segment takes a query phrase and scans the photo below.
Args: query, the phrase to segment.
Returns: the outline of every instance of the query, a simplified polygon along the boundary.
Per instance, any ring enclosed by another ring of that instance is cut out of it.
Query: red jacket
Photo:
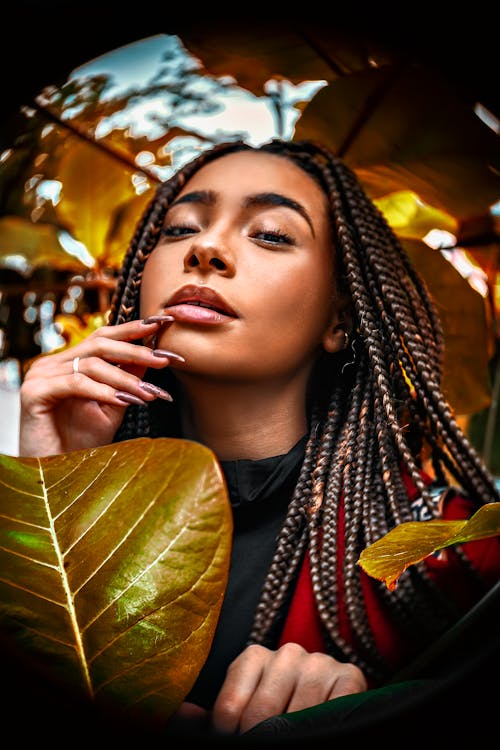
[[[300,643],[308,652],[325,651],[323,631],[313,594],[309,556],[307,552],[300,572],[279,645],[289,642]],[[404,638],[399,631],[376,590],[374,579],[361,570],[361,580],[369,621],[381,654],[396,670],[403,666],[410,656]],[[469,577],[463,575],[460,562],[453,547],[447,547],[441,554],[427,557],[425,561],[432,577],[440,588],[455,600],[464,614],[481,598],[482,594],[473,587]],[[482,576],[486,589],[497,583],[500,578],[500,537],[492,537],[462,544],[463,550]],[[468,519],[473,511],[471,502],[457,493],[451,493],[443,502],[442,517],[446,520]],[[342,579],[338,576],[337,585],[341,636],[353,646],[353,640],[346,614]],[[418,492],[408,478],[404,478],[411,502],[418,498]],[[342,507],[339,514],[339,538],[343,537],[345,527]],[[343,544],[338,544],[338,570],[343,570]],[[425,481],[430,482],[430,477],[424,476]]]

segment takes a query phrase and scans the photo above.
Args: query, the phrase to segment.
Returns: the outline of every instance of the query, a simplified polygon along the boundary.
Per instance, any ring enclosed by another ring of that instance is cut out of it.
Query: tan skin
[[[243,152],[221,157],[200,169],[186,184],[168,212],[161,237],[145,266],[141,290],[141,315],[175,318],[146,324],[142,320],[101,328],[71,349],[38,359],[31,367],[21,387],[20,455],[47,455],[111,443],[126,407],[116,391],[150,402],[159,396],[144,389],[141,379],[147,369],[171,367],[182,386],[183,435],[209,446],[221,460],[244,458],[258,459],[287,452],[306,431],[306,386],[313,365],[322,348],[334,353],[344,346],[345,313],[335,289],[331,234],[326,198],[313,179],[286,158],[270,154]],[[366,690],[366,678],[356,666],[339,662],[326,654],[309,653],[297,644],[287,644],[275,651],[259,646],[250,646],[232,663],[210,716],[192,704],[183,704],[176,717],[209,719],[216,732],[244,732],[264,719],[283,712],[300,710],[336,697]],[[218,294],[231,309],[231,316],[167,303],[171,296],[187,285],[203,294],[207,288]],[[80,356],[79,373],[73,373],[73,357]],[[153,345],[171,356],[154,356]],[[132,343],[143,338],[144,346]]]

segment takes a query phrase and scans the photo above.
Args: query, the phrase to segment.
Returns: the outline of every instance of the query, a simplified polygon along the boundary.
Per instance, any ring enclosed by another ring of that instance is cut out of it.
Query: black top
[[[226,481],[233,513],[234,532],[229,575],[225,596],[210,653],[191,691],[185,699],[206,708],[211,709],[224,680],[228,666],[246,647],[263,584],[274,552],[276,540],[284,520],[302,465],[307,437],[303,436],[287,454],[260,460],[240,460],[220,462]]]

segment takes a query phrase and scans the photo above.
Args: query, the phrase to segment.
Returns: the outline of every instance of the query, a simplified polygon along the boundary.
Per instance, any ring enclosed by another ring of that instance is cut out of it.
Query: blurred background
[[[414,15],[342,17],[326,20],[308,4],[307,15],[276,17],[254,5],[248,23],[226,15],[155,12],[129,19],[118,3],[69,8],[63,3],[20,2],[3,13],[3,29],[11,44],[1,50],[3,112],[0,146],[0,453],[17,455],[19,386],[34,357],[71,345],[105,322],[116,275],[135,225],[156,185],[196,154],[218,141],[242,138],[255,145],[277,136],[288,139],[309,137],[324,141],[352,167],[403,243],[438,304],[446,336],[444,390],[466,432],[493,472],[500,476],[500,432],[498,406],[500,383],[499,329],[500,311],[500,113],[495,24],[477,5],[472,18],[438,18],[418,5]]]

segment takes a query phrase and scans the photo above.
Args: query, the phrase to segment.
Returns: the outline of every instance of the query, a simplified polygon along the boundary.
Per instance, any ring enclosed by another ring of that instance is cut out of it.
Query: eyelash
[[[276,230],[255,232],[251,237],[266,243],[275,245],[280,244],[293,244],[293,239],[287,234],[277,229]],[[187,236],[198,231],[197,229],[186,225],[178,225],[173,224],[163,227],[161,234],[168,237],[177,238]]]
[[[180,237],[184,236],[189,233],[194,233],[197,231],[195,228],[183,225],[175,225],[171,224],[164,227],[161,232],[162,235],[173,237]],[[188,229],[188,232],[183,231]]]
[[[293,244],[293,239],[287,234],[277,229],[270,231],[265,231],[257,232],[252,235],[252,238],[259,239],[264,242],[271,244]],[[271,237],[276,238],[271,240],[267,239],[263,239],[263,237]]]

